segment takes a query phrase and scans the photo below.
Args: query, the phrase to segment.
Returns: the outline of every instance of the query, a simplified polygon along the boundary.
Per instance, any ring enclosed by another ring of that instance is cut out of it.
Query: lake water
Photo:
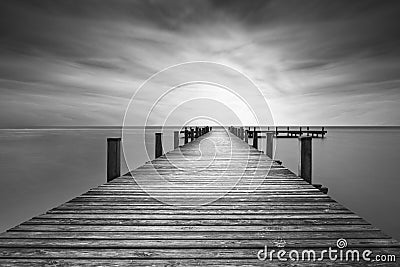
[[[121,137],[121,130],[117,129],[30,129],[26,130],[0,130],[0,233],[16,225],[63,203],[105,182],[106,170],[106,137]],[[388,234],[400,241],[400,196],[400,179],[398,173],[400,158],[400,128],[327,128],[328,133],[325,139],[313,139],[313,182],[322,184],[329,188],[329,195],[339,202]],[[275,139],[276,149],[276,158],[282,160],[284,166],[297,173],[299,151],[298,139]],[[147,145],[150,158],[154,157],[154,134],[158,129],[149,129],[146,135]],[[129,166],[138,167],[148,160],[145,149],[137,149],[137,156]],[[172,150],[173,128],[165,131],[163,144],[166,151]],[[131,130],[133,146],[140,148],[143,141],[141,129]],[[261,139],[260,150],[265,150],[265,139]],[[127,167],[123,164],[122,171],[127,171]]]

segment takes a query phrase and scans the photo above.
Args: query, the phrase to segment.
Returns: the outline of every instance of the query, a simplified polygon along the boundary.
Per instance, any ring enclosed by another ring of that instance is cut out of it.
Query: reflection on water
[[[111,129],[41,129],[39,130],[0,130],[0,232],[60,204],[92,188],[105,182],[106,154],[106,137],[121,137],[121,130]],[[327,139],[313,139],[313,181],[329,187],[329,195],[393,237],[400,239],[399,219],[400,201],[398,195],[400,188],[400,180],[397,176],[397,165],[400,160],[399,150],[400,128],[328,128]],[[276,158],[282,160],[284,165],[297,173],[298,159],[298,140],[294,139],[276,139]],[[151,159],[154,155],[154,133],[158,129],[149,129],[146,135],[147,150]],[[135,168],[148,160],[145,149],[138,149],[134,161],[129,164]],[[163,144],[165,151],[173,148],[173,129],[169,129],[164,135]],[[144,142],[139,137],[142,130],[138,129],[130,132],[134,141],[133,146],[140,148]],[[261,138],[259,148],[265,151],[265,139]],[[127,166],[122,166],[122,172],[127,171]]]

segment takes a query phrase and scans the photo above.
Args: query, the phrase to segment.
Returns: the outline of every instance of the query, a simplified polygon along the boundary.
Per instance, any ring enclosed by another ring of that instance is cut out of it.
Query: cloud
[[[152,74],[174,64],[198,60],[213,61],[231,66],[243,72],[255,81],[271,105],[278,124],[352,124],[361,122],[365,124],[400,124],[399,108],[392,103],[400,100],[399,80],[400,32],[397,21],[400,14],[400,4],[396,1],[276,1],[221,1],[149,1],[63,1],[33,0],[29,1],[2,1],[0,10],[0,112],[7,115],[1,117],[0,126],[115,124],[120,124],[124,110],[135,89]],[[143,103],[158,93],[156,89],[147,91],[143,98]]]

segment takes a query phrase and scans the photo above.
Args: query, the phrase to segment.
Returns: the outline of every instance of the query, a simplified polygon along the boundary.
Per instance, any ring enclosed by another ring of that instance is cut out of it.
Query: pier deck
[[[400,247],[398,242],[392,239],[370,224],[288,170],[230,133],[214,130],[195,140],[132,171],[129,175],[121,176],[86,193],[62,205],[23,223],[0,235],[0,266],[145,266],[149,265],[172,266],[216,266],[223,265],[246,266],[260,266],[268,264],[275,266],[323,266],[351,265],[358,266],[397,266],[393,263],[330,261],[325,254],[323,261],[278,261],[275,252],[273,261],[259,261],[256,253],[267,245],[269,251],[273,249],[297,250],[301,253],[305,249],[319,251],[330,248],[337,249],[336,243],[341,237],[347,240],[347,249],[371,250],[373,254],[395,255],[398,264]],[[170,183],[183,186],[172,189],[162,184],[153,184],[155,172]],[[220,193],[221,197],[210,203],[198,206],[181,206],[214,199]],[[138,183],[150,190],[152,197],[143,191]],[[234,187],[225,194],[226,188],[231,186],[234,181]],[[163,199],[167,204],[156,199]]]

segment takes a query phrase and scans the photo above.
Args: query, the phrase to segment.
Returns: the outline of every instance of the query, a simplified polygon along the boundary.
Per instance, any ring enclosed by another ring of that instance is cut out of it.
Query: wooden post
[[[254,127],[253,136],[253,147],[257,149],[258,149],[258,134],[256,130],[255,129]]]
[[[245,136],[244,139],[245,137],[245,142],[248,143],[248,130],[245,130]]]
[[[270,158],[272,159],[273,157],[273,132],[267,132],[266,135],[267,142],[266,147],[266,155]]]
[[[311,184],[312,182],[312,137],[302,136],[303,137],[299,137],[300,145],[300,157],[299,172],[299,176],[301,177],[307,182]]]
[[[184,144],[187,144],[188,142],[188,131],[186,127],[185,126],[184,135]]]
[[[190,131],[191,129],[191,142],[195,141],[194,140],[194,130],[191,126]]]
[[[162,133],[155,133],[155,158],[157,158],[161,156],[162,156],[163,152],[162,143]]]
[[[179,147],[179,131],[174,131],[174,149],[175,149]]]
[[[121,152],[120,148],[121,138],[107,138],[107,182],[109,182],[116,178],[120,176],[120,164],[121,166],[120,159]]]

